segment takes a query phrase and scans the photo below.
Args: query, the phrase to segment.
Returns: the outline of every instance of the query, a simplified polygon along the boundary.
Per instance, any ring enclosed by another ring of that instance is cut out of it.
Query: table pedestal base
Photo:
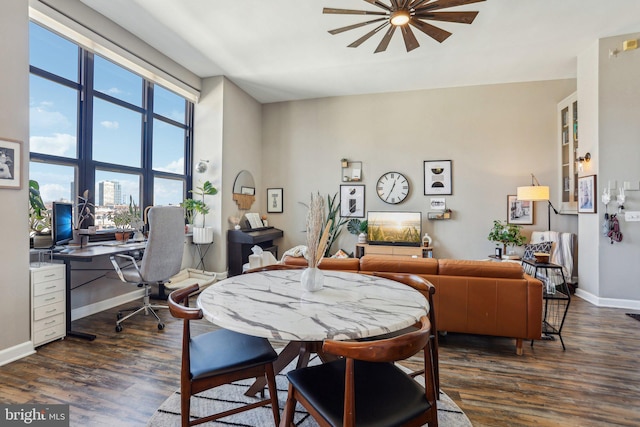
[[[274,371],[276,374],[280,372],[287,366],[298,356],[296,369],[307,366],[312,353],[316,353],[324,363],[335,359],[335,356],[322,352],[322,341],[290,341],[280,353],[277,360],[274,363]],[[261,377],[256,379],[253,385],[249,388],[245,394],[247,396],[254,396],[263,390],[266,384],[266,377]]]

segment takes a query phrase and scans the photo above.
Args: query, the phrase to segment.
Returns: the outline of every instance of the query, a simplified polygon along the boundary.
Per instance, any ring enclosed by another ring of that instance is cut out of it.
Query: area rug
[[[640,321],[640,314],[636,313],[626,313],[626,315],[636,320]]]
[[[220,412],[243,403],[256,400],[243,394],[254,380],[245,380],[206,391],[191,398],[191,414],[192,418],[205,416],[215,412]],[[201,425],[206,426],[235,426],[260,427],[273,425],[273,418],[270,406],[265,406]],[[465,414],[445,393],[441,391],[438,403],[438,422],[440,427],[472,427],[471,423]],[[150,419],[147,425],[149,427],[174,427],[180,425],[180,394],[179,389],[163,403]],[[276,376],[278,396],[281,413],[284,408],[288,389],[288,382],[285,373],[294,367],[293,363]],[[318,425],[299,404],[295,411],[294,421],[297,426],[304,427],[314,427]],[[310,361],[310,365],[319,363],[316,357]],[[424,384],[424,377],[417,377],[418,381]]]

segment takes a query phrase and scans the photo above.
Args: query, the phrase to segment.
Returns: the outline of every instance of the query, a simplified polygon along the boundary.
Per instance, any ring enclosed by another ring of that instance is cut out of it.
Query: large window
[[[188,193],[190,183],[191,145],[193,104],[183,97],[99,55],[89,51],[43,27],[32,22],[30,30],[30,178],[38,181],[45,204],[49,207],[53,201],[77,201],[75,197],[89,188],[91,201],[95,206],[95,225],[99,228],[111,228],[109,213],[129,205],[131,199],[139,207],[164,204],[179,204]]]

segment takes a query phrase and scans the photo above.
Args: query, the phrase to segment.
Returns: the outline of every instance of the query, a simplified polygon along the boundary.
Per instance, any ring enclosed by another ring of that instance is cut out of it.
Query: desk
[[[317,353],[324,361],[328,357],[321,352],[322,341],[327,338],[342,340],[374,336],[398,330],[413,325],[423,316],[427,314],[428,303],[421,293],[403,284],[387,279],[361,274],[325,270],[324,275],[324,288],[316,292],[305,292],[300,285],[301,270],[274,270],[265,272],[245,274],[225,279],[206,289],[199,295],[197,303],[207,320],[221,327],[245,334],[273,339],[290,341],[274,364],[274,370],[278,373],[298,355],[298,367],[305,366],[311,353]],[[254,395],[263,387],[258,380],[246,394]]]
[[[73,336],[90,340],[95,339],[95,335],[72,331],[71,326],[71,261],[87,262],[91,262],[95,257],[108,256],[142,250],[146,247],[146,242],[141,242],[121,244],[113,244],[113,242],[96,242],[83,247],[70,247],[71,251],[68,253],[54,253],[52,258],[64,261],[65,266],[66,278],[66,330],[67,336]]]

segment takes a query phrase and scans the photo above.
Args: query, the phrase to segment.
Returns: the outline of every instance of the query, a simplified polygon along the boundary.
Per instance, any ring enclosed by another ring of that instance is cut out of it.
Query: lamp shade
[[[524,186],[522,187],[517,187],[517,200],[543,201],[549,201],[549,186]]]

